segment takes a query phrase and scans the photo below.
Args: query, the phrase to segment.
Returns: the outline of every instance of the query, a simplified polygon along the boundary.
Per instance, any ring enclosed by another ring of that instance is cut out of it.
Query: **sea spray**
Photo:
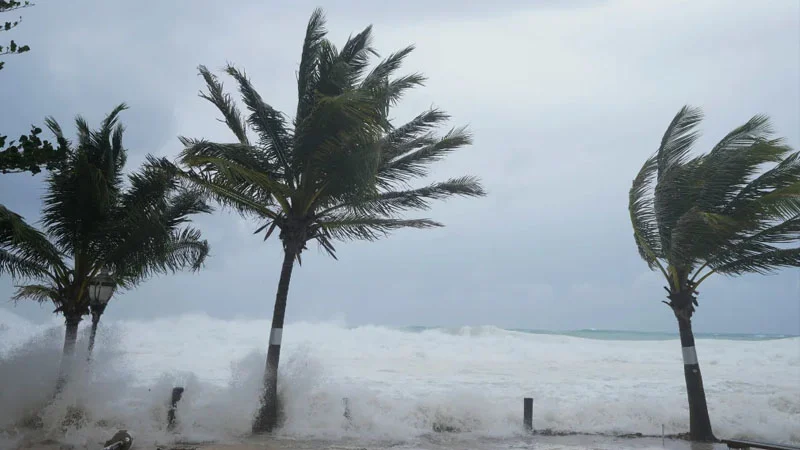
[[[284,424],[277,434],[293,439],[372,440],[395,443],[445,434],[477,439],[522,439],[522,397],[536,398],[535,429],[619,434],[638,433],[660,436],[662,424],[667,435],[689,430],[678,340],[595,340],[555,334],[533,334],[490,327],[463,327],[457,330],[402,330],[376,326],[350,327],[332,323],[295,323],[286,326],[279,389]],[[135,431],[138,445],[186,440],[231,440],[247,435],[255,411],[264,368],[264,348],[269,328],[268,320],[217,320],[201,314],[146,321],[104,321],[101,325],[90,383],[81,384],[42,413],[41,432],[76,445],[96,445],[119,428]],[[698,355],[704,371],[714,428],[720,436],[742,436],[787,442],[800,441],[797,412],[800,408],[800,338],[765,341],[698,340]],[[7,389],[0,390],[0,423],[8,443],[15,437],[22,415],[41,404],[56,375],[64,327],[38,327],[6,312],[1,318],[0,342],[11,342],[0,352],[0,374]],[[177,427],[173,434],[165,428],[170,395],[175,385],[186,389],[177,411]],[[63,413],[80,398],[87,419],[63,433]],[[82,327],[79,349],[85,349],[86,326]],[[350,419],[345,418],[342,401],[348,397]]]

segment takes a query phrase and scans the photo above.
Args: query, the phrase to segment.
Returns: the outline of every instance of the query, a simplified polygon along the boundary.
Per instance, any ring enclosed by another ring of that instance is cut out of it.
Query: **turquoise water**
[[[617,330],[604,330],[588,329],[564,331],[533,330],[527,329],[508,329],[507,331],[519,332],[532,334],[569,336],[588,339],[601,340],[646,341],[658,341],[679,339],[678,332],[652,332]],[[798,337],[797,335],[781,334],[769,334],[723,333],[707,333],[697,332],[694,338],[701,339],[733,340],[744,341],[762,341]],[[454,328],[413,326],[402,329],[413,332],[420,332],[430,330],[440,330],[451,333],[459,333],[461,328]]]

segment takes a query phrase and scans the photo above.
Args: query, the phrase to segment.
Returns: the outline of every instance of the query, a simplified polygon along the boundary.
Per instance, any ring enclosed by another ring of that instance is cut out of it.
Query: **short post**
[[[168,420],[167,429],[171,431],[175,428],[176,417],[177,403],[181,400],[184,389],[183,387],[175,387],[172,391],[170,406],[168,413]]]
[[[524,412],[523,419],[525,431],[529,433],[533,431],[533,398],[524,398]]]
[[[342,399],[344,410],[344,414],[343,414],[346,419],[351,420],[351,417],[349,405],[349,398],[345,397]]]

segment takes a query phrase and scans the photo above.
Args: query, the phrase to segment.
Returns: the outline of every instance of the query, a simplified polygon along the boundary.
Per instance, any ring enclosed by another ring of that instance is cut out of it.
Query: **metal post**
[[[533,432],[533,398],[524,398],[524,414],[523,418],[524,426],[526,432]]]
[[[183,387],[175,387],[172,391],[170,406],[168,413],[168,420],[167,429],[171,431],[175,428],[176,417],[177,403],[181,400],[184,389]]]

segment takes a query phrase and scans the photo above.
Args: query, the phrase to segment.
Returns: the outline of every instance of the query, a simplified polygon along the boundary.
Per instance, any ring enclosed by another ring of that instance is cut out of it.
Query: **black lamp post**
[[[107,271],[103,270],[91,280],[88,290],[89,304],[92,320],[92,326],[89,340],[88,353],[91,355],[94,345],[97,328],[100,318],[114,292],[116,286],[113,278]]]

